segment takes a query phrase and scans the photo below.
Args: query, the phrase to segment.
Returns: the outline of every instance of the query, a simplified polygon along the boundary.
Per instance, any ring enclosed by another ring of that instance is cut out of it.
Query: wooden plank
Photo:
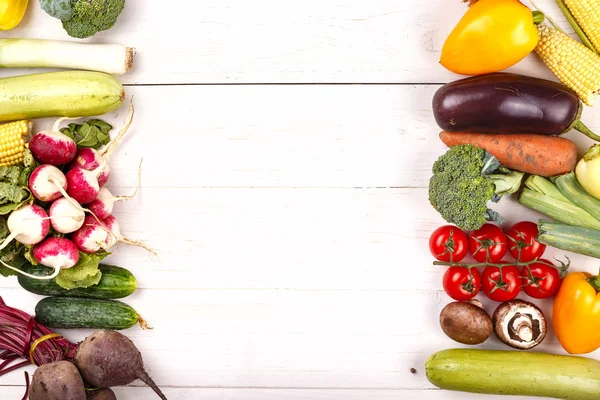
[[[124,13],[119,18],[115,27],[84,41],[99,43],[114,42],[136,47],[138,52],[133,73],[123,76],[123,81],[130,84],[215,83],[322,83],[327,82],[350,83],[394,83],[398,82],[431,83],[447,82],[457,77],[439,65],[440,52],[446,37],[467,9],[459,0],[433,0],[426,2],[415,0],[377,0],[362,2],[308,0],[294,4],[264,0],[249,2],[242,0],[207,0],[186,2],[185,9],[142,0],[128,0]],[[2,37],[39,37],[66,40],[71,39],[63,30],[60,22],[47,15],[39,8],[38,0],[33,0],[23,23],[14,30],[2,33]],[[534,55],[509,70],[544,77],[553,76]],[[538,5],[565,28],[569,27],[552,0],[537,0]],[[28,71],[0,71],[1,77]]]
[[[111,159],[112,175],[110,186],[120,193],[127,193],[135,184],[139,161],[144,158],[142,181],[145,188],[252,187],[328,187],[332,188],[379,187],[426,187],[433,162],[447,149],[438,138],[439,131],[431,110],[431,100],[437,86],[387,86],[336,85],[296,86],[274,85],[270,86],[193,86],[128,88],[128,94],[135,97],[136,115],[133,127]],[[592,129],[600,132],[600,117],[587,108],[583,114],[583,121]],[[565,136],[577,141],[581,154],[593,143],[579,132],[572,132]],[[126,104],[118,110],[103,117],[119,128],[126,112]],[[51,120],[41,120],[34,125],[36,130],[48,129]]]
[[[388,400],[407,399],[411,400],[417,397],[426,400],[443,398],[449,400],[496,400],[497,396],[476,395],[457,392],[442,392],[438,390],[422,390],[418,391],[408,390],[344,390],[322,389],[249,389],[211,388],[165,388],[164,393],[171,400],[187,400],[192,399],[215,400],[332,400]],[[119,399],[151,400],[155,400],[156,396],[150,389],[126,387],[114,389]],[[0,394],[5,395],[10,399],[17,399],[24,394],[24,387],[0,387]],[[512,400],[521,400],[528,399],[527,397],[515,396]]]
[[[462,347],[444,336],[438,325],[438,313],[448,300],[439,292],[416,290],[378,291],[202,290],[142,290],[125,300],[140,312],[154,329],[146,332],[136,328],[124,331],[136,344],[142,353],[149,371],[159,385],[181,387],[271,387],[294,388],[419,389],[431,388],[424,375],[424,364],[427,358],[436,351],[451,347]],[[32,313],[39,297],[25,294],[20,289],[2,289],[2,296],[7,303]],[[563,353],[551,333],[549,339],[535,350]],[[19,385],[22,381],[22,373],[15,372],[2,377],[3,385]],[[74,342],[81,340],[91,331],[58,331]],[[490,338],[481,348],[507,348],[495,338]],[[488,312],[493,312],[495,305],[485,301]],[[547,313],[551,303],[546,302],[541,304]],[[410,368],[416,368],[417,374],[411,373]]]
[[[389,290],[419,287],[428,290],[440,288],[442,268],[433,266],[428,247],[428,237],[433,230],[444,222],[433,208],[429,206],[426,189],[151,189],[143,189],[139,198],[131,203],[117,205],[115,216],[121,221],[123,234],[134,239],[142,239],[159,252],[159,261],[153,260],[144,250],[122,245],[106,261],[131,269],[138,277],[141,287],[169,289],[226,288],[357,289]],[[524,219],[535,220],[539,215],[505,197],[495,208],[508,219],[507,225]],[[571,255],[575,266],[596,272],[597,267],[591,258]],[[16,278],[0,279],[0,287],[17,287]],[[548,255],[560,257],[565,253],[549,249]],[[187,206],[176,206],[180,198]]]

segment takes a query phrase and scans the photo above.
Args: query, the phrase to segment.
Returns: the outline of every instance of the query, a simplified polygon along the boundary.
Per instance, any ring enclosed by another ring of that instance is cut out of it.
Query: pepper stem
[[[580,39],[583,44],[595,53],[598,54],[598,52],[593,45],[585,33],[579,25],[563,0],[555,0],[557,5],[564,15],[568,22],[571,26]]]
[[[587,281],[598,293],[600,290],[600,273],[599,275],[588,278]]]
[[[545,19],[545,16],[543,12],[536,10],[532,12],[533,16],[533,23],[537,25],[543,23]]]
[[[574,129],[584,134],[590,138],[597,141],[600,141],[600,136],[597,135],[588,128],[581,120],[577,120],[573,126],[573,130]]]

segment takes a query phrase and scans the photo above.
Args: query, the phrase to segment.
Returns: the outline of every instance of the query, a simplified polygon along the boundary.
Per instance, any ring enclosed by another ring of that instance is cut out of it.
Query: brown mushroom
[[[495,311],[492,318],[495,334],[502,342],[514,348],[524,350],[530,349],[540,344],[545,338],[547,331],[547,326],[546,319],[543,313],[535,304],[520,299],[516,299],[501,304]]]
[[[464,344],[473,345],[483,343],[492,333],[492,321],[489,315],[477,304],[462,302],[452,302],[445,306],[440,315],[440,324],[442,329],[446,335],[457,342]]]

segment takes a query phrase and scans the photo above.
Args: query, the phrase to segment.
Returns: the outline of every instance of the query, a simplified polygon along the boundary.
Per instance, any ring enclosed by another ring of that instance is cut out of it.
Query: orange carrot
[[[577,162],[577,146],[569,140],[561,137],[530,134],[500,134],[452,132],[441,131],[440,138],[447,146],[451,147],[463,144],[469,144],[484,149],[498,159],[502,165],[510,169],[547,177],[563,174],[574,170]]]

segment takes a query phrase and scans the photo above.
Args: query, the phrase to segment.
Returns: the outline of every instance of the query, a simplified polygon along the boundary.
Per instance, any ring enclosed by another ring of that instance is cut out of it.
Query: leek
[[[37,39],[0,39],[0,67],[7,68],[58,68],[95,71],[118,75],[128,72],[132,67],[134,55],[134,49],[117,44],[96,44]]]

